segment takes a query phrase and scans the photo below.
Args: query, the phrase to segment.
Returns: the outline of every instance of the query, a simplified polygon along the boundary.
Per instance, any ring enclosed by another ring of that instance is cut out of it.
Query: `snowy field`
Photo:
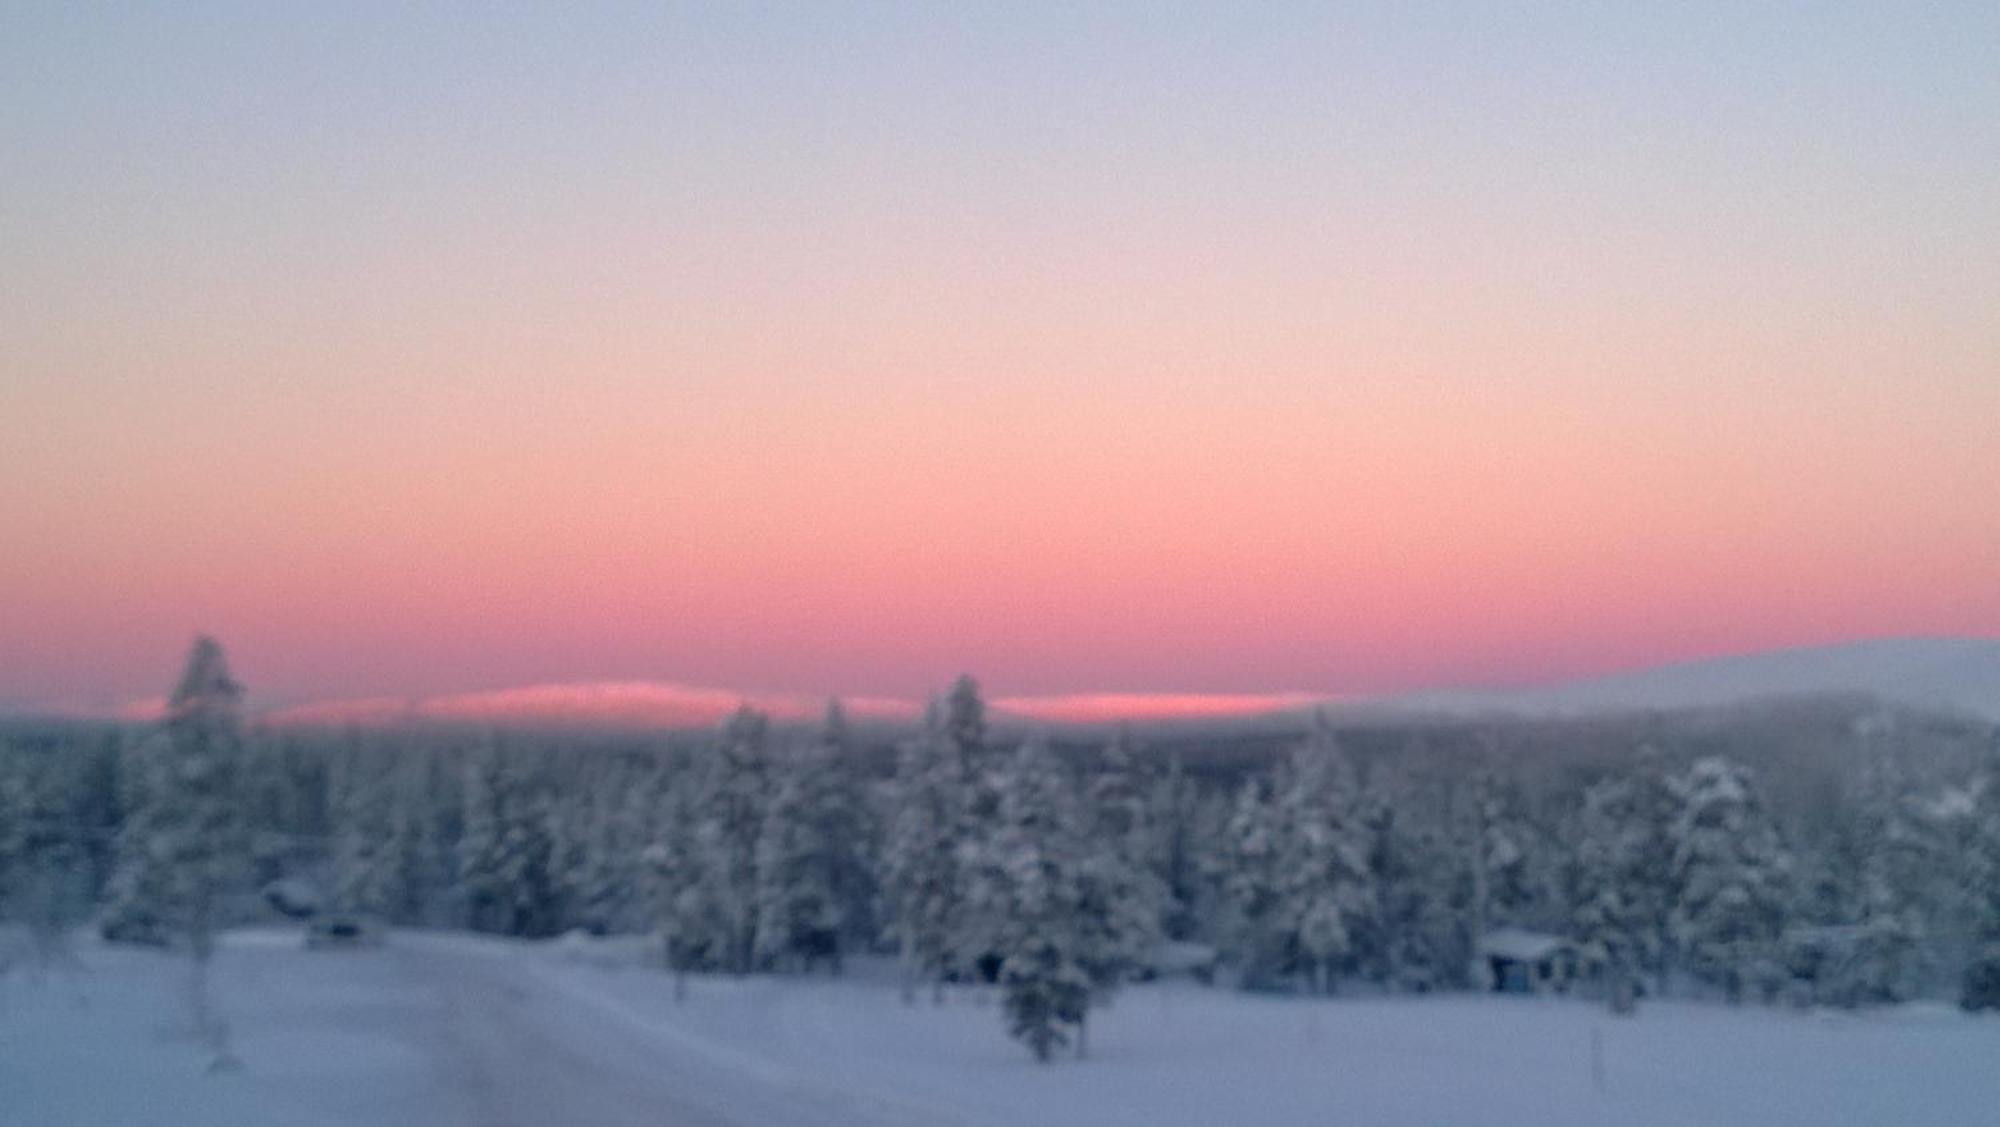
[[[291,932],[235,933],[216,963],[217,988],[243,1067],[212,1075],[187,1030],[185,964],[155,952],[85,945],[82,974],[14,972],[0,980],[0,1123],[40,1125],[195,1124],[759,1124],[1558,1123],[1959,1124],[1989,1121],[2000,1101],[2000,1022],[1929,1006],[1855,1017],[1656,1002],[1626,1021],[1579,1002],[1471,997],[1309,1000],[1256,997],[1184,984],[1136,987],[1093,1021],[1090,1060],[1039,1066],[1002,1032],[994,1000],[981,990],[954,992],[944,1006],[903,1006],[885,967],[864,965],[849,979],[695,978],[686,1002],[676,1005],[669,976],[640,965],[633,942],[521,944],[455,935],[398,933],[377,950],[307,952]]]

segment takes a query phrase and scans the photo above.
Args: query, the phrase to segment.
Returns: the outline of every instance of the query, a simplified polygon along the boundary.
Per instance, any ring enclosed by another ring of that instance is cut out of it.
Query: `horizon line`
[[[273,703],[250,710],[257,721],[280,726],[378,725],[411,722],[534,722],[582,726],[707,727],[746,704],[782,722],[810,721],[836,700],[851,718],[879,722],[908,722],[922,716],[924,701],[894,696],[761,690],[742,691],[665,679],[550,680],[498,688],[403,696],[383,694]],[[1077,724],[1249,718],[1320,706],[1419,701],[1426,696],[1542,690],[1737,659],[1910,642],[1958,644],[2000,641],[1994,637],[1967,635],[1886,635],[1676,659],[1595,672],[1575,677],[1516,684],[1436,685],[1362,694],[1308,691],[1102,690],[1007,695],[988,698],[989,710],[1014,722]],[[165,713],[164,694],[111,703],[64,700],[0,706],[0,717],[144,723]]]

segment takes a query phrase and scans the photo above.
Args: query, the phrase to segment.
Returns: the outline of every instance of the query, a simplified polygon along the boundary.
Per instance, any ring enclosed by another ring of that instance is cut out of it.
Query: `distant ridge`
[[[1236,728],[1245,724],[1286,729],[1318,707],[1349,716],[1467,715],[1572,716],[1625,711],[1667,711],[1725,706],[1775,698],[1860,694],[1903,705],[1964,714],[2000,723],[2000,638],[1889,638],[1694,660],[1539,686],[1426,690],[1364,698],[1305,693],[1087,693],[1047,696],[1001,696],[989,701],[996,722],[1017,725],[1091,726],[1132,722],[1151,726]],[[696,728],[712,725],[743,702],[764,709],[781,721],[810,722],[818,717],[825,698],[796,693],[758,693],[649,680],[547,684],[415,699],[386,697],[322,701],[264,710],[260,716],[268,723],[314,726],[386,726],[420,721],[605,727]],[[5,716],[140,721],[158,717],[161,700],[92,708],[74,705],[0,708]],[[915,700],[850,696],[843,700],[852,718],[892,725],[911,724],[922,714]]]
[[[383,726],[414,722],[546,724],[564,726],[687,728],[714,726],[742,703],[762,709],[783,723],[818,719],[826,699],[802,694],[758,693],[653,681],[612,681],[549,684],[415,699],[384,697],[316,702],[267,711],[262,718],[273,724],[309,726]],[[1008,724],[1094,725],[1130,720],[1154,723],[1218,722],[1276,714],[1313,704],[1321,698],[1306,694],[1098,693],[1068,695],[999,697],[988,702],[995,721]],[[842,703],[852,718],[889,723],[913,723],[923,712],[915,701],[876,697],[845,697]]]
[[[1969,714],[2000,722],[2000,638],[1889,638],[1688,661],[1531,688],[1424,691],[1372,699],[1368,707],[1413,712],[1496,712],[1538,716],[1571,715],[1634,710],[1670,710],[1721,706],[1770,698],[1862,693],[1893,703]]]
[[[1701,659],[1527,688],[1428,690],[1361,699],[1305,694],[1084,694],[1042,697],[1001,697],[991,702],[996,719],[1006,722],[1092,725],[1129,720],[1151,724],[1231,726],[1299,716],[1321,707],[1348,715],[1429,713],[1570,716],[1634,710],[1683,710],[1789,697],[1859,694],[1909,706],[1967,714],[2000,722],[2000,638],[1892,638]],[[822,701],[797,695],[751,694],[676,685],[629,682],[535,687],[408,701],[329,702],[272,713],[277,722],[389,721],[416,718],[589,724],[646,723],[672,728],[711,724],[743,700],[783,718],[815,717]],[[849,700],[853,713],[892,722],[913,720],[921,711],[914,702],[882,699]]]

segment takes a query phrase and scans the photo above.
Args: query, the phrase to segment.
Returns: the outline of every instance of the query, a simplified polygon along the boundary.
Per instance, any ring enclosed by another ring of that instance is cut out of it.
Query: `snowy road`
[[[430,998],[416,1041],[428,1057],[427,1068],[459,1101],[453,1119],[472,1127],[541,1127],[554,1124],[586,1124],[592,1127],[706,1127],[820,1125],[833,1121],[884,1121],[892,1108],[856,1104],[850,1093],[819,1086],[752,1056],[733,1053],[669,1023],[653,1020],[611,998],[575,989],[561,972],[565,969],[519,946],[465,936],[404,934],[380,950],[319,955],[330,967],[342,960],[381,961],[413,1000]],[[643,983],[657,991],[665,980],[648,973]]]
[[[215,987],[243,1068],[210,1076],[186,1024],[185,963],[158,952],[102,947],[85,952],[81,976],[0,982],[0,1123],[42,1127],[195,1124],[366,1125],[417,1122],[442,1127],[628,1127],[731,1127],[744,1124],[821,1124],[853,1116],[840,1099],[789,1084],[786,1077],[708,1050],[686,1032],[652,1027],[608,1000],[564,989],[556,969],[512,946],[465,936],[398,935],[380,949],[304,952],[294,931],[233,935],[215,963]]]
[[[464,1109],[464,1121],[476,1127],[532,1127],[568,1123],[624,1127],[720,1127],[733,1124],[806,1121],[765,1097],[753,1117],[713,1068],[671,1051],[671,1043],[632,1034],[600,1009],[560,990],[517,960],[457,944],[443,947],[413,939],[400,941],[382,953],[413,986],[436,993],[442,1002],[429,1043],[438,1072],[454,1077],[471,1107]]]

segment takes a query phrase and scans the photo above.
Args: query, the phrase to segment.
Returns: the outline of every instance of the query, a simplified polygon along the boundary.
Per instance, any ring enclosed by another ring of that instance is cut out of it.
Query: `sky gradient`
[[[1887,634],[2000,634],[2000,8],[1990,4],[1261,6],[589,6],[180,5],[149,10],[42,3],[0,9],[0,703],[115,703],[158,694],[195,630],[217,633],[259,700],[458,694],[547,682],[660,681],[786,693],[917,698],[963,669],[1005,694],[1379,692],[1422,686],[1519,683],[1704,655]]]

